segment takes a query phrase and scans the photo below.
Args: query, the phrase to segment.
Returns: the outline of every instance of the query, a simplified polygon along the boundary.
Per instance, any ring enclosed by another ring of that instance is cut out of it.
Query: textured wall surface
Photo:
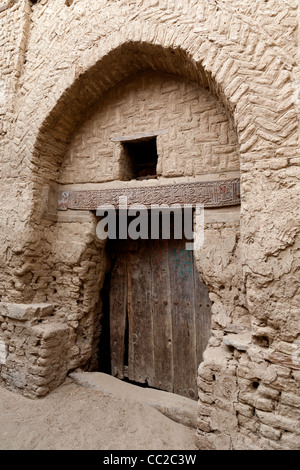
[[[222,107],[214,97],[196,84],[168,75],[146,72],[127,82],[121,84],[106,94],[100,105],[86,117],[84,123],[73,139],[62,166],[60,180],[61,184],[108,181],[121,178],[122,163],[116,150],[116,143],[111,140],[118,136],[133,136],[149,132],[167,131],[157,138],[158,163],[157,172],[159,176],[167,177],[182,176],[195,176],[208,173],[239,170],[237,136]]]
[[[151,71],[151,87],[155,90],[154,109],[164,94],[168,124],[177,130],[171,135],[188,159],[169,156],[170,140],[162,141],[158,148],[161,177],[191,178],[241,169],[241,211],[227,210],[207,211],[205,245],[195,256],[200,275],[208,287],[212,303],[212,335],[199,370],[199,412],[197,441],[200,448],[216,449],[294,449],[300,447],[299,420],[300,347],[299,282],[300,221],[299,204],[300,177],[299,132],[299,100],[300,80],[298,34],[298,2],[294,0],[116,0],[76,0],[69,6],[62,0],[42,0],[32,5],[29,0],[0,1],[1,52],[0,61],[0,156],[1,194],[0,221],[0,377],[5,386],[30,396],[41,396],[59,384],[69,369],[80,366],[91,367],[94,362],[96,341],[99,336],[99,294],[106,267],[103,245],[95,238],[96,218],[91,212],[56,214],[47,199],[56,183],[81,183],[78,175],[91,182],[107,181],[119,177],[112,146],[103,149],[102,143],[111,134],[103,124],[110,113],[113,133],[141,128],[142,122],[127,126],[118,117],[125,116],[125,102],[133,104],[132,89],[149,100],[149,89],[142,76]],[[162,127],[160,112],[152,116],[150,103],[146,115]],[[100,156],[103,167],[100,180],[94,171]],[[203,102],[213,106],[203,113]],[[181,131],[190,137],[181,141]],[[115,104],[108,114],[108,103]],[[195,115],[200,117],[198,130]]]

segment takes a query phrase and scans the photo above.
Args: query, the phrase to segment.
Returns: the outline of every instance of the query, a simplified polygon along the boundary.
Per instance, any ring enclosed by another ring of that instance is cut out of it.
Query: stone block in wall
[[[201,393],[199,390],[198,395],[199,399],[202,404],[205,403],[203,404],[208,404],[210,405],[214,403],[214,401],[212,397],[205,393]]]
[[[299,433],[284,432],[281,436],[280,445],[281,443],[281,449],[299,450],[300,446],[300,437]]]
[[[294,407],[290,405],[282,404],[282,402],[280,400],[277,405],[276,410],[280,415],[285,417],[286,418],[294,420],[295,418],[300,424],[300,408]],[[300,426],[298,431],[299,433],[300,435]]]
[[[266,370],[267,366],[267,364],[263,363],[258,364],[260,363],[249,362],[244,364],[239,364],[237,371],[237,375],[239,378],[243,378],[248,380],[250,381],[254,381],[258,379],[261,379]]]
[[[238,416],[238,424],[240,428],[243,428],[247,430],[253,432],[251,433],[256,433],[258,428],[257,419],[254,417],[253,416],[249,418],[250,417],[245,417],[244,415],[240,414]]]
[[[214,389],[214,395],[222,400],[225,400],[232,404],[233,402],[237,401],[237,382],[236,377],[223,373],[218,379],[217,377],[216,383]]]
[[[4,336],[7,330],[3,331],[0,341],[0,378],[8,389],[15,391],[20,391],[25,395],[31,397],[43,396],[61,384],[67,375],[69,362],[69,351],[73,343],[70,339],[70,327],[65,323],[49,322],[50,318],[45,317],[52,312],[52,305],[46,304],[22,305],[4,304],[9,306],[6,310],[2,304],[2,317],[7,319],[7,325],[15,323],[23,326],[13,327],[20,332],[12,331],[10,339]],[[37,320],[40,316],[44,316],[44,323],[38,323]]]
[[[282,404],[297,408],[300,408],[300,396],[298,395],[293,394],[285,392],[282,392],[281,400]]]
[[[259,394],[264,397],[270,398],[274,400],[279,400],[280,394],[281,393],[277,390],[268,386],[263,385],[265,384],[260,383],[258,390]]]
[[[212,411],[211,407],[207,406],[204,406],[202,403],[201,405],[198,401],[198,413],[199,417],[206,416],[204,417],[210,416]]]
[[[202,450],[216,450],[216,448],[214,445],[213,441],[213,437],[211,434],[207,433],[203,433],[203,431],[197,430],[197,435],[196,437],[198,448]]]
[[[198,418],[197,422],[197,426],[200,431],[207,433],[211,432],[211,428],[208,422],[202,419]]]
[[[47,323],[34,325],[30,330],[32,338],[35,340],[35,346],[33,350],[33,354],[36,359],[34,363],[27,366],[27,373],[26,377],[27,383],[27,390],[29,395],[39,397],[46,394],[61,384],[65,378],[68,370],[68,364],[69,358],[68,351],[70,347],[69,338],[70,340],[70,329],[67,324],[63,323],[51,322],[53,323]]]
[[[44,317],[51,315],[53,309],[53,305],[44,303],[38,304],[18,304],[12,303],[0,302],[0,315],[15,320],[23,321],[32,320],[35,318],[39,318]]]
[[[215,408],[212,412],[210,419],[210,425],[212,429],[212,430],[216,431],[221,430],[226,434],[229,436],[232,431],[237,428],[238,421],[236,415],[231,412],[229,412]]]
[[[32,327],[32,332],[34,333],[35,337],[40,339],[46,344],[53,340],[57,340],[57,344],[59,344],[59,341],[69,332],[69,328],[67,324],[54,322],[52,323],[40,324]]]
[[[232,447],[232,438],[228,435],[224,433],[204,433],[199,430],[196,437],[199,449],[206,450],[230,450]]]
[[[290,355],[278,353],[279,352],[272,352],[269,356],[269,361],[275,364],[281,365],[288,368],[298,370],[300,370],[300,364],[298,363],[298,359],[296,362],[293,358],[293,356],[291,353]]]
[[[277,378],[277,372],[274,365],[270,365],[272,366],[268,366],[268,367],[264,373],[263,373],[261,378],[263,383],[268,385],[274,382]]]
[[[208,383],[212,383],[214,379],[214,374],[212,370],[208,367],[202,367],[204,366],[200,367],[199,366],[198,373],[199,377],[203,380]]]
[[[202,392],[210,394],[212,392],[213,388],[213,387],[212,383],[208,383],[205,381],[201,380],[201,379],[199,376],[197,379],[197,383],[198,387]]]
[[[229,400],[227,398],[221,397],[223,398],[217,397],[219,398],[215,397],[214,402],[215,407],[217,407],[220,411],[220,412],[224,411],[233,413],[233,403]]]
[[[254,410],[253,406],[247,405],[242,403],[238,403],[234,405],[234,407],[237,412],[245,417],[250,418],[254,416]]]
[[[251,403],[256,410],[260,410],[264,411],[269,412],[273,411],[275,406],[275,402],[271,399],[261,397],[257,396],[254,394],[252,398]]]
[[[234,334],[229,334],[223,337],[223,343],[227,345],[227,346],[231,346],[241,351],[247,351],[251,343],[251,333],[249,332],[244,332],[246,333]]]
[[[284,417],[278,414],[268,412],[260,410],[256,410],[256,414],[261,423],[262,423],[273,428],[287,432],[297,433],[299,430],[299,421],[297,420]]]
[[[7,350],[8,348],[6,343],[1,339],[0,340],[0,365],[5,365],[6,363],[7,354]]]

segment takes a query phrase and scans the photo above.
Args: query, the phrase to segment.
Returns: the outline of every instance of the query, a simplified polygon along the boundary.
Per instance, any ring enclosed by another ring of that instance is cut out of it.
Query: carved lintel
[[[96,210],[100,206],[108,204],[119,207],[119,197],[127,197],[127,205],[142,204],[149,208],[155,204],[178,204],[182,205],[187,204],[194,206],[197,204],[202,204],[206,207],[222,207],[240,205],[240,179],[228,179],[230,180],[209,181],[205,181],[185,183],[139,187],[96,190],[80,190],[60,191],[58,194],[58,210]]]

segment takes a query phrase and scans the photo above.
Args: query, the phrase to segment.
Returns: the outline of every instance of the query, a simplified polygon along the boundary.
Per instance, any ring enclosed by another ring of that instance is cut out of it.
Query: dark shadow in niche
[[[128,141],[122,143],[125,153],[126,165],[129,171],[129,175],[128,180],[133,179],[141,179],[154,178],[158,175],[156,170],[158,157],[157,150],[156,137],[152,137],[147,139],[141,139],[134,141]]]

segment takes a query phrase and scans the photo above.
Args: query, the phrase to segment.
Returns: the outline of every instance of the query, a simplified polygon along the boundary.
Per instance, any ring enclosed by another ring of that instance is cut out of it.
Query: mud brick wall
[[[53,306],[49,304],[10,304],[0,303],[0,383],[4,382],[8,389],[15,391],[21,391],[25,396],[36,397],[42,396],[58,386],[65,379],[67,368],[69,329],[67,325],[56,323],[46,323],[53,311]],[[43,318],[45,323],[41,324]]]
[[[137,1],[79,0],[41,0],[33,4],[28,0],[0,1],[1,46],[0,51],[0,196],[0,298],[1,302],[0,359],[1,384],[32,397],[44,394],[60,383],[68,371],[79,366],[89,368],[95,359],[101,308],[98,301],[106,267],[104,248],[95,238],[96,217],[91,213],[48,214],[45,208],[45,195],[54,184],[104,184],[122,179],[122,168],[110,136],[115,133],[143,132],[143,126],[169,127],[168,133],[158,137],[159,178],[200,178],[240,169],[241,185],[241,209],[206,211],[206,237],[204,246],[195,256],[199,273],[209,290],[212,303],[212,335],[199,370],[199,409],[197,439],[199,448],[236,449],[299,448],[299,365],[300,317],[299,256],[300,248],[299,183],[300,179],[299,130],[299,6],[297,1],[259,0],[141,0]],[[50,315],[23,320],[8,317],[6,306],[33,305],[38,303],[54,305]],[[153,98],[142,77],[150,74]],[[133,90],[140,99],[139,104],[132,97]],[[174,142],[178,153],[169,153]],[[111,119],[111,129],[104,124]],[[147,117],[140,119],[145,109]]]

